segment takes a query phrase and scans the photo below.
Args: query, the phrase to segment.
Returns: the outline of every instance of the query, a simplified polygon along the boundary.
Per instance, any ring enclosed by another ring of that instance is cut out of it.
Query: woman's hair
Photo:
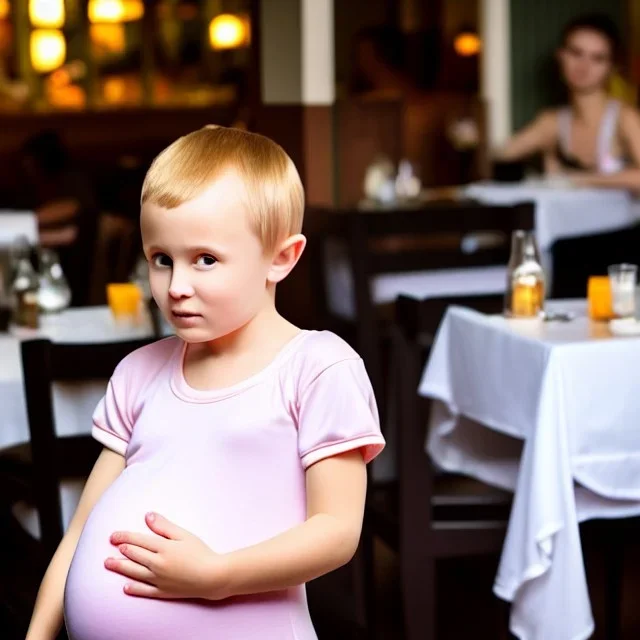
[[[142,189],[141,204],[148,202],[165,208],[172,209],[199,196],[226,171],[235,171],[244,182],[251,227],[261,241],[266,252],[273,250],[282,239],[301,231],[304,209],[304,192],[300,178],[293,162],[283,149],[269,138],[242,130],[212,125],[208,126],[179,138],[156,157],[146,175]]]
[[[60,172],[66,168],[69,162],[69,158],[66,148],[57,132],[53,130],[44,130],[29,138],[25,141],[22,147],[22,151],[23,157],[31,158],[42,173],[46,175],[54,175]]]
[[[578,31],[585,30],[596,32],[607,40],[610,46],[612,61],[617,62],[621,56],[622,44],[619,28],[611,17],[603,13],[592,13],[576,17],[565,26],[562,33],[562,46],[566,44],[571,35]]]

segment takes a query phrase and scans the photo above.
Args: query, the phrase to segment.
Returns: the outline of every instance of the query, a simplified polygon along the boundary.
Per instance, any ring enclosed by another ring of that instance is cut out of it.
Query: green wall
[[[513,127],[516,129],[527,123],[541,108],[551,105],[556,101],[560,89],[553,57],[553,53],[558,44],[562,29],[566,22],[580,14],[596,11],[608,13],[619,25],[624,36],[623,11],[624,0],[511,0],[511,80]]]

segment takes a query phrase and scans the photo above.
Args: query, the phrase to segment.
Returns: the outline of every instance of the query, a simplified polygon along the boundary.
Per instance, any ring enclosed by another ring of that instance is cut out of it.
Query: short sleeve
[[[92,436],[106,447],[124,456],[128,445],[132,430],[132,422],[130,418],[127,403],[126,385],[122,363],[116,369],[109,382],[105,395],[98,404],[93,415]]]
[[[305,469],[320,460],[356,449],[361,449],[365,464],[374,459],[384,447],[385,442],[380,430],[378,413],[373,391],[362,360],[358,358],[350,358],[331,365],[322,371],[301,393],[299,402],[298,425],[298,443],[300,458]]]

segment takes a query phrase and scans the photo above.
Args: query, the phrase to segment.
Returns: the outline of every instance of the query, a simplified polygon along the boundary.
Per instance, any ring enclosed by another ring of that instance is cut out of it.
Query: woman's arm
[[[580,186],[603,187],[622,189],[626,189],[636,192],[640,192],[640,113],[632,107],[624,107],[621,113],[620,122],[620,134],[625,148],[633,165],[614,174],[588,173],[571,176],[572,182]]]
[[[39,590],[26,640],[54,640],[62,626],[63,618],[63,599],[65,583],[70,565],[83,527],[93,507],[104,492],[115,480],[123,470],[125,465],[124,457],[110,450],[105,448],[99,456],[87,481],[74,516],[61,542],[48,567]]]
[[[58,247],[72,244],[76,239],[78,235],[78,227],[75,225],[68,225],[59,229],[47,230],[41,230],[39,233],[39,242],[42,247]]]
[[[518,161],[537,153],[542,153],[552,148],[555,144],[557,137],[557,114],[552,111],[546,111],[541,114],[531,123],[512,137],[495,155],[495,160],[506,162]]]
[[[80,208],[80,203],[76,200],[72,198],[66,198],[52,201],[43,205],[36,210],[39,225],[42,226],[65,222],[72,222],[76,217]]]

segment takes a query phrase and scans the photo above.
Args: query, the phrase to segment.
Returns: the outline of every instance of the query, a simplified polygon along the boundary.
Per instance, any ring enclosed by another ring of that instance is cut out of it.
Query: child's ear
[[[267,276],[268,282],[275,284],[282,281],[291,271],[295,267],[303,252],[306,245],[306,237],[301,234],[296,234],[288,238],[279,245],[273,255],[272,263]]]

